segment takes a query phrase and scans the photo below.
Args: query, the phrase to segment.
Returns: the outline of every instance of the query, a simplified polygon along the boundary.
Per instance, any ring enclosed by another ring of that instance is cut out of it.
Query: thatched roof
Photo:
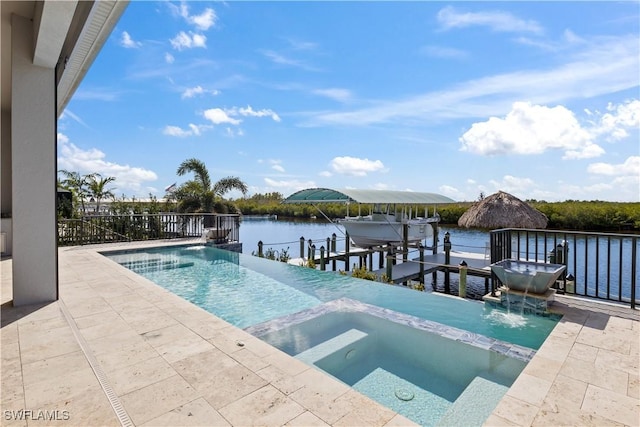
[[[508,228],[530,228],[537,229],[546,228],[549,219],[542,213],[514,196],[502,191],[489,196],[471,206],[460,218],[458,222],[458,226],[468,228],[483,228],[487,229]]]

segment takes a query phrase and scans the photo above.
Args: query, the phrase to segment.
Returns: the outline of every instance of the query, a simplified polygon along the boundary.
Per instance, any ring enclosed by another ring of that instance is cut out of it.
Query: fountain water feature
[[[521,315],[530,312],[537,314],[543,313],[547,310],[549,302],[553,300],[554,291],[551,287],[564,271],[566,267],[560,264],[552,264],[508,259],[491,264],[492,270],[504,285],[500,290],[500,305],[505,306],[510,311],[512,305],[516,304],[520,306]]]

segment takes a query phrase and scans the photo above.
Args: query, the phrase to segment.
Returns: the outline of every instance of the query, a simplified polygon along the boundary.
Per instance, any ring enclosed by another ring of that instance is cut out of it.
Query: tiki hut
[[[458,226],[468,228],[482,228],[486,229],[509,228],[526,228],[539,229],[546,228],[548,221],[546,215],[510,194],[500,191],[487,197],[471,206],[460,218],[458,222]]]

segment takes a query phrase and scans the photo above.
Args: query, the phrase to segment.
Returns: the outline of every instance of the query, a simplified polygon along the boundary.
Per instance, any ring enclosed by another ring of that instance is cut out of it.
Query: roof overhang
[[[282,202],[286,204],[296,204],[307,203],[311,204],[322,203],[346,203],[375,204],[382,203],[411,205],[420,204],[428,204],[430,205],[455,203],[455,200],[440,194],[432,193],[404,191],[376,190],[341,189],[337,190],[325,188],[312,188],[302,190],[292,194]]]
[[[34,35],[33,58],[34,65],[57,69],[57,112],[61,114],[129,3],[129,0],[100,0],[96,1],[82,0],[4,1],[0,2],[1,36],[1,111],[10,111],[12,95],[11,78],[11,16],[15,14],[34,21]]]

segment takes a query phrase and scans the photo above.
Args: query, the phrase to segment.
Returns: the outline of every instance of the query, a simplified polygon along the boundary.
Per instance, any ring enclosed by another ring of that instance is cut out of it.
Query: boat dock
[[[445,236],[444,251],[435,253],[433,248],[421,246],[410,246],[404,251],[400,248],[393,246],[379,246],[368,248],[352,247],[348,245],[345,251],[336,251],[336,235],[326,239],[326,247],[331,250],[326,251],[324,245],[318,250],[311,240],[300,239],[300,257],[285,260],[289,264],[299,266],[307,266],[312,259],[315,266],[321,270],[328,270],[337,271],[338,267],[337,262],[344,263],[344,273],[356,268],[364,268],[377,276],[382,281],[398,284],[402,283],[406,285],[410,281],[418,281],[425,284],[425,276],[431,274],[435,283],[437,272],[444,272],[445,290],[449,289],[449,273],[460,274],[460,267],[465,266],[467,275],[485,278],[485,287],[488,291],[491,274],[489,253],[467,252],[452,250],[447,232]],[[263,242],[258,242],[259,256],[263,255]],[[420,252],[420,256],[409,259],[409,253]],[[374,254],[378,254],[378,264],[374,267]],[[352,257],[358,258],[356,262],[352,263]]]
[[[397,264],[391,266],[391,275],[390,280],[394,283],[402,283],[410,280],[414,280],[424,281],[424,275],[431,274],[439,271],[459,273],[460,265],[463,261],[467,264],[467,274],[474,276],[483,277],[487,279],[491,277],[490,261],[484,254],[469,252],[454,251],[452,250],[449,255],[449,262],[447,263],[447,254],[443,252],[434,254],[425,254],[422,262],[417,258]],[[388,276],[388,267],[372,271],[380,278],[383,274]]]

